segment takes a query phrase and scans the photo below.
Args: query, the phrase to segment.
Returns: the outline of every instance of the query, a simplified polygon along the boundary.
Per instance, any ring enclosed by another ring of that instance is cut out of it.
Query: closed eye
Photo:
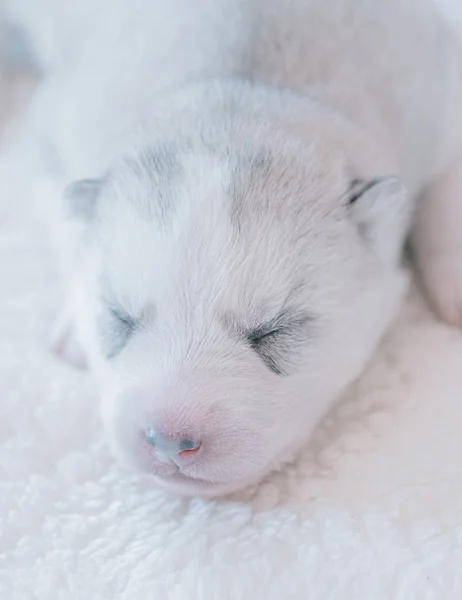
[[[138,326],[138,321],[132,317],[117,304],[112,303],[109,306],[105,304],[103,310],[98,320],[98,326],[99,336],[103,352],[107,358],[113,358],[119,354],[126,345]]]
[[[247,336],[248,341],[252,346],[256,346],[264,340],[278,335],[278,334],[282,332],[280,328],[276,328],[269,331],[267,331],[260,329],[250,332]]]
[[[108,308],[113,318],[116,319],[128,327],[134,329],[136,325],[136,320],[133,318],[120,307],[113,305]]]
[[[281,314],[277,318],[267,325],[256,328],[246,333],[246,341],[250,346],[258,355],[272,372],[278,375],[287,375],[295,365],[297,356],[301,348],[306,342],[308,338],[308,329],[307,325],[312,321],[312,317],[305,315],[300,315],[290,318],[285,314]]]

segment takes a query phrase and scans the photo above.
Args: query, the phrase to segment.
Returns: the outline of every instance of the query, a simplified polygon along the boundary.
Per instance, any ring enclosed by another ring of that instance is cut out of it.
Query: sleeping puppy
[[[195,0],[96,1],[87,9],[88,27],[81,30],[78,53],[67,45],[64,59],[54,61],[31,107],[24,136],[34,167],[23,167],[34,187],[34,204],[50,217],[65,263],[69,299],[54,336],[55,349],[72,361],[92,367],[101,389],[103,418],[112,448],[125,462],[180,493],[216,496],[247,486],[293,457],[344,389],[361,373],[399,306],[407,281],[402,265],[403,244],[411,231],[417,267],[438,316],[452,325],[462,325],[462,52],[430,0],[390,0],[382,3],[363,0]],[[27,1],[15,19],[30,31],[40,55],[39,12],[28,20]],[[56,218],[64,186],[63,218]]]

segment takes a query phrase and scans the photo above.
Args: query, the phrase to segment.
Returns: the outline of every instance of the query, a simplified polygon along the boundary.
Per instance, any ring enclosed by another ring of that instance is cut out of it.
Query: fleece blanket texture
[[[0,197],[0,600],[353,600],[461,600],[462,589],[462,333],[437,323],[414,288],[395,324],[364,375],[327,418],[296,462],[256,487],[221,501],[182,500],[156,488],[150,480],[121,470],[107,451],[98,415],[98,401],[90,376],[61,364],[46,351],[46,337],[61,299],[55,261],[41,225],[17,207],[14,196]],[[11,73],[2,75],[3,94],[15,90]],[[4,104],[0,113],[5,120],[12,102]]]

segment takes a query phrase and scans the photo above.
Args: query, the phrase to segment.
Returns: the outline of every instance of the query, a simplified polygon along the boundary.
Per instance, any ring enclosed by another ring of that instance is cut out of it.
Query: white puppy
[[[429,295],[440,316],[451,324],[462,325],[462,247],[459,230],[462,217],[462,52],[430,0],[194,0],[98,0],[80,11],[80,28],[59,31],[63,52],[55,51],[40,25],[40,2],[15,2],[17,19],[27,27],[39,53],[42,46],[50,72],[34,102],[27,126],[29,148],[35,148],[42,192],[51,213],[58,213],[55,197],[67,181],[81,179],[66,188],[65,205],[70,221],[57,227],[61,237],[73,240],[67,258],[71,264],[70,298],[56,343],[63,354],[90,363],[101,385],[104,419],[112,446],[123,459],[172,488],[188,494],[218,495],[252,483],[293,456],[345,387],[360,374],[398,307],[406,280],[401,267],[403,247],[416,206],[415,253]]]

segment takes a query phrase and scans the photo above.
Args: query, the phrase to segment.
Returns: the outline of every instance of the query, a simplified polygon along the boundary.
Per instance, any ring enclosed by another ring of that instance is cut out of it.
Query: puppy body
[[[51,71],[42,92],[47,98],[37,125],[57,146],[70,179],[80,172],[84,175],[106,168],[117,147],[126,147],[126,137],[139,127],[146,128],[159,94],[197,80],[235,77],[291,90],[327,104],[368,132],[379,146],[389,153],[408,182],[421,187],[442,171],[459,145],[460,117],[460,48],[431,1],[393,0],[385,6],[376,6],[369,2],[334,0],[327,9],[317,0],[293,0],[286,4],[278,0],[245,2],[241,0],[201,0],[193,6],[186,0],[162,1],[136,0],[133,5],[117,0],[108,4],[107,0],[80,3],[64,16],[57,0],[45,0],[35,3],[16,1],[11,3],[20,19],[27,24],[44,63]]]
[[[291,0],[197,0],[110,2],[100,0],[80,9],[84,24],[92,13],[91,26],[77,29],[79,52],[66,35],[47,46],[38,31],[31,37],[49,72],[31,108],[26,131],[42,187],[43,209],[56,216],[58,190],[72,179],[91,178],[68,189],[66,206],[78,218],[57,227],[59,237],[73,240],[66,255],[72,277],[69,305],[57,336],[61,351],[80,361],[82,347],[102,386],[104,418],[113,447],[125,460],[179,491],[214,495],[251,483],[294,454],[342,390],[360,373],[395,312],[405,284],[400,264],[402,246],[417,205],[415,248],[425,285],[442,317],[459,324],[462,283],[458,231],[453,214],[461,215],[462,60],[459,46],[430,0],[389,0],[385,3],[351,0]],[[146,445],[146,431],[155,431],[157,440],[198,441],[192,455],[172,454],[172,444]],[[16,19],[28,25],[27,4],[16,3]]]

